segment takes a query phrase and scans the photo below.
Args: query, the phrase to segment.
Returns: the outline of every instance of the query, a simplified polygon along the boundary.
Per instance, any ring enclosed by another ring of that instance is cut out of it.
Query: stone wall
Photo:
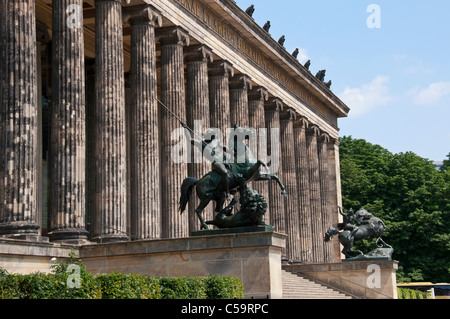
[[[282,269],[295,273],[305,276],[305,277],[328,285],[360,298],[369,299],[397,299],[396,272],[398,268],[398,261],[388,260],[380,260],[376,261],[369,261],[347,262],[321,264],[299,265],[284,265]]]
[[[51,273],[51,258],[68,258],[71,250],[75,246],[56,243],[40,242],[34,242],[6,239],[0,239],[0,267],[5,269],[10,273],[27,274],[36,272]]]
[[[216,236],[201,236],[197,237],[112,243],[83,246],[80,250],[80,255],[88,270],[95,274],[113,272],[143,274],[154,276],[206,276],[210,274],[239,277],[244,285],[245,298],[282,298],[281,271],[281,250],[284,245],[286,236],[275,232],[258,233],[231,234]]]

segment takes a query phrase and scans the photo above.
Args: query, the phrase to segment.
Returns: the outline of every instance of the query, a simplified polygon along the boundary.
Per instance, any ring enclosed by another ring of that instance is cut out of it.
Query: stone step
[[[282,272],[283,298],[288,299],[352,299],[352,297],[344,294],[340,292],[310,280],[284,270]]]

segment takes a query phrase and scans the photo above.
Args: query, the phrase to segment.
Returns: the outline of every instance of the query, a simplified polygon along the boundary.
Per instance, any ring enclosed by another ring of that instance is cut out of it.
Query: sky
[[[298,59],[303,63],[311,59],[310,69],[313,74],[322,69],[327,69],[325,81],[332,80],[331,90],[351,109],[348,118],[339,118],[340,136],[350,136],[380,145],[393,153],[411,152],[433,161],[443,161],[450,152],[450,0],[288,0],[235,0],[236,4],[245,11],[251,4],[255,4],[254,19],[261,27],[270,19],[271,25],[269,32],[276,41],[284,34],[286,39],[284,46],[291,54],[298,47],[300,51]]]

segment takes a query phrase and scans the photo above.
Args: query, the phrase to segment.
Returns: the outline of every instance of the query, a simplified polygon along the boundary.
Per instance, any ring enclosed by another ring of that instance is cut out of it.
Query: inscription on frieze
[[[213,30],[224,40],[255,63],[293,93],[307,103],[312,106],[320,113],[328,118],[326,107],[316,98],[311,96],[308,92],[283,70],[275,64],[264,54],[258,49],[250,44],[233,28],[216,14],[207,6],[197,0],[173,0],[188,10],[190,13]]]

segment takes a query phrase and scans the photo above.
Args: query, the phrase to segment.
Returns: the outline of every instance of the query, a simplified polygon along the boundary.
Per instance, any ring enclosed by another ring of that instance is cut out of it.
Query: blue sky
[[[284,46],[290,53],[298,47],[301,53],[298,58],[302,63],[311,58],[311,70],[314,74],[321,69],[327,69],[325,81],[332,80],[332,91],[351,108],[350,117],[339,119],[340,134],[364,139],[373,144],[378,144],[394,153],[411,151],[420,156],[436,161],[442,161],[450,151],[450,1],[446,0],[373,0],[369,1],[361,0],[236,0],[237,5],[245,11],[251,4],[255,5],[254,19],[261,27],[267,20],[271,21],[270,35],[277,40],[284,34],[286,38]],[[368,28],[367,20],[373,21],[375,11],[368,12],[368,6],[374,4],[379,8],[380,28]]]

